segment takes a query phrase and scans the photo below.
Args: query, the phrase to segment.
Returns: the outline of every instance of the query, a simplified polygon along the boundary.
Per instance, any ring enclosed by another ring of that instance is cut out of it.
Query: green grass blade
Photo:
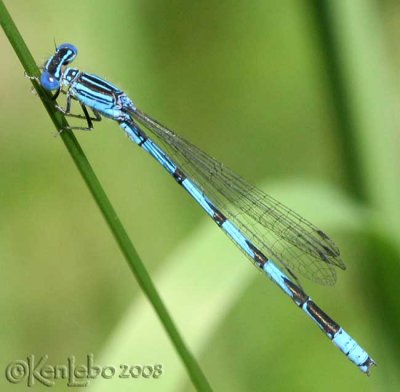
[[[385,43],[384,23],[381,16],[378,3],[371,0],[365,1],[333,1],[322,0],[313,3],[320,42],[320,49],[324,54],[324,60],[329,79],[329,89],[332,95],[337,121],[336,131],[343,163],[344,173],[350,192],[360,201],[369,203],[387,216],[389,224],[396,230],[400,222],[398,203],[399,186],[398,175],[394,169],[399,165],[397,136],[398,130],[396,119],[398,95],[388,49]]]
[[[120,248],[125,257],[141,288],[151,303],[183,362],[195,387],[202,391],[209,391],[211,388],[200,367],[186,346],[165,306],[162,301],[145,267],[141,261],[121,222],[107,197],[85,155],[72,132],[62,132],[61,138],[102,213]],[[6,8],[4,3],[0,0],[0,22],[3,29],[28,75],[39,76],[39,71],[34,60]],[[44,91],[36,80],[32,80],[34,86],[40,97],[56,128],[60,130],[68,126],[65,117],[54,108],[54,104],[49,98],[48,94]]]
[[[346,185],[350,192],[357,198],[364,201],[366,197],[366,190],[365,179],[360,174],[362,170],[360,153],[357,147],[357,137],[354,131],[356,127],[356,121],[352,104],[349,100],[350,96],[349,88],[352,88],[346,81],[345,72],[342,62],[340,45],[335,37],[336,29],[330,7],[332,7],[324,0],[313,2],[312,7],[314,11],[317,33],[320,43],[319,48],[323,56],[323,64],[326,70],[326,74],[338,125],[335,129],[337,133],[337,139],[339,143],[339,152],[341,160],[346,169]]]

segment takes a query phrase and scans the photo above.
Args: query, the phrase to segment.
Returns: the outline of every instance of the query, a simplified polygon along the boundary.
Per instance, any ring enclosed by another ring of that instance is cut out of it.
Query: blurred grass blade
[[[379,208],[387,218],[387,223],[397,227],[400,223],[400,209],[392,209],[398,202],[399,189],[398,174],[394,169],[400,166],[398,150],[398,128],[396,114],[399,98],[394,88],[395,80],[389,60],[385,40],[384,28],[378,3],[371,0],[338,1],[319,0],[312,3],[316,16],[315,20],[320,40],[320,48],[323,53],[338,124],[335,128],[340,147],[348,189],[360,200]]]
[[[151,303],[183,362],[193,383],[198,390],[207,391],[211,389],[204,375],[196,361],[187,348],[174,323],[159,295],[148,273],[140,259],[134,247],[100,184],[87,159],[72,132],[62,132],[61,137],[75,164],[101,211],[117,242],[140,286]],[[39,76],[39,71],[34,60],[2,1],[0,0],[0,22],[3,29],[28,75]],[[68,126],[65,117],[55,110],[54,105],[50,100],[48,95],[34,79],[33,84],[52,120],[57,129],[60,130]]]
[[[326,0],[319,0],[314,2],[311,6],[314,10],[317,33],[319,40],[319,48],[323,55],[323,64],[325,69],[336,117],[338,121],[336,129],[340,149],[339,151],[341,160],[346,170],[346,186],[355,197],[361,200],[365,200],[366,194],[364,179],[361,174],[361,165],[360,152],[357,146],[357,141],[355,132],[356,122],[354,111],[350,101],[350,84],[346,82],[345,70],[343,64],[340,43],[337,38],[337,34],[333,15],[331,13],[331,7]]]

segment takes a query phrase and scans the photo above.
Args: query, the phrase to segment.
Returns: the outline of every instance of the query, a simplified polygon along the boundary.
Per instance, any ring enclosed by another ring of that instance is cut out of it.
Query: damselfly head
[[[56,90],[60,88],[61,81],[63,73],[63,68],[72,62],[76,57],[78,52],[77,48],[73,45],[68,43],[63,43],[56,48],[56,52],[53,56],[49,58],[44,67],[40,80],[41,84],[43,88],[49,91]]]

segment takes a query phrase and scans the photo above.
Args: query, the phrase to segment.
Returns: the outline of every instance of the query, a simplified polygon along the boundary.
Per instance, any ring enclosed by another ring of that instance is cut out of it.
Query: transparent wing
[[[239,228],[248,239],[268,257],[279,263],[297,280],[294,271],[311,280],[321,284],[333,285],[336,280],[335,266],[345,270],[345,266],[340,257],[340,251],[333,241],[322,231],[287,207],[251,184],[213,158],[139,110],[135,109],[130,113],[134,119],[141,123],[150,131],[155,142],[159,144],[189,178],[196,183],[203,192],[226,217]]]

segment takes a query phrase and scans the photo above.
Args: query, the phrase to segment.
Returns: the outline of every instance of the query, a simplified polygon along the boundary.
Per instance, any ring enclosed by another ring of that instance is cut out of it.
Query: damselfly
[[[332,240],[322,231],[290,209],[255,187],[195,146],[138,109],[124,92],[102,78],[66,66],[74,60],[77,54],[76,47],[68,43],[58,46],[55,53],[44,65],[40,80],[42,87],[49,91],[55,91],[54,99],[62,92],[66,94],[66,108],[56,107],[66,115],[87,119],[87,127],[78,127],[78,129],[93,129],[93,121],[99,121],[102,115],[116,121],[131,140],[154,157],[193,198],[254,264],[285,292],[321,329],[346,356],[363,372],[368,374],[370,369],[375,363],[365,350],[338,324],[319,308],[302,289],[296,273],[321,284],[331,285],[335,283],[336,277],[335,267],[345,269],[339,250]],[[79,101],[84,115],[71,114],[71,100]],[[138,125],[143,125],[150,133],[151,137]],[[87,107],[91,109],[95,117],[90,116]]]

